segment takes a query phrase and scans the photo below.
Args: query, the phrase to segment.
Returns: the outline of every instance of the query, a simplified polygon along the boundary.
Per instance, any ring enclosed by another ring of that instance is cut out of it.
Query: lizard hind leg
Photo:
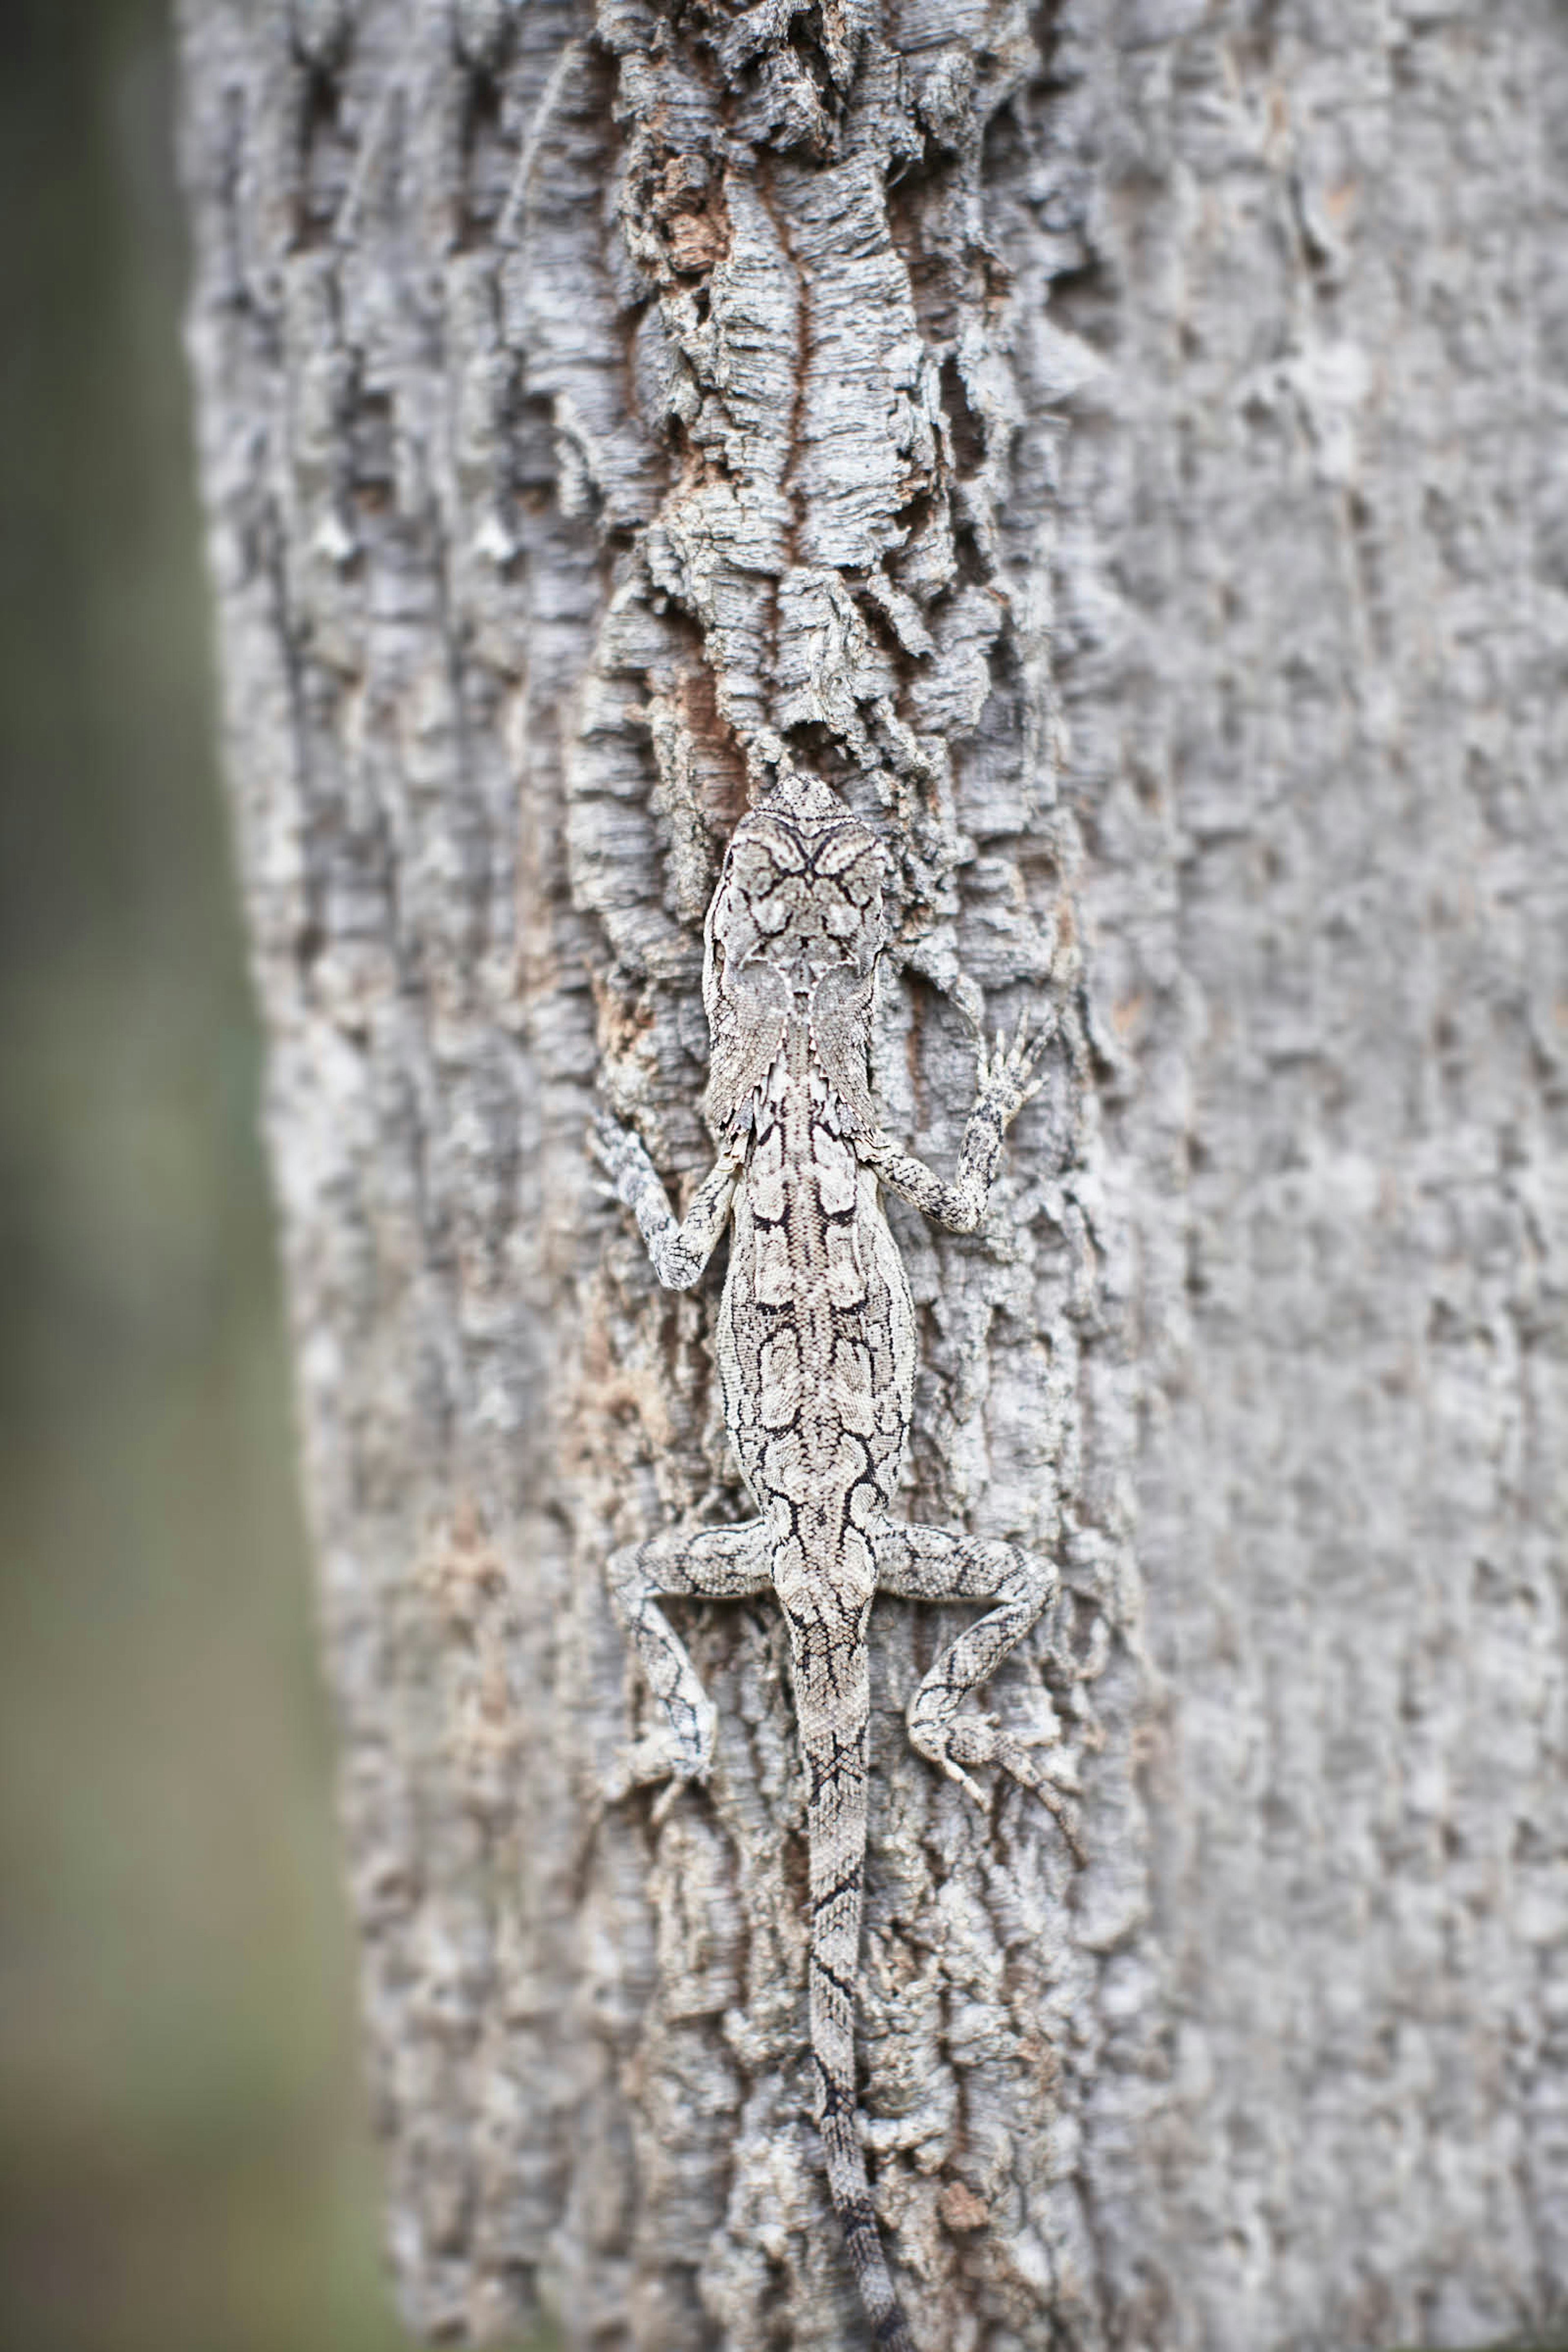
[[[667,1779],[674,1789],[706,1778],[712,1761],[717,1712],[706,1695],[684,1643],[658,1603],[662,1596],[690,1596],[714,1600],[742,1599],[771,1591],[772,1538],[765,1520],[758,1519],[726,1528],[675,1528],[615,1552],[607,1567],[610,1599],[635,1651],[661,1721],[637,1742],[612,1774],[604,1794],[614,1802],[638,1786]]]
[[[909,1703],[907,1720],[911,1744],[984,1806],[988,1801],[968,1768],[994,1763],[1038,1796],[1054,1816],[1077,1862],[1085,1858],[1060,1794],[1037,1766],[1030,1746],[1005,1731],[994,1716],[964,1711],[964,1704],[1055,1599],[1059,1580],[1051,1563],[1004,1541],[961,1537],[930,1525],[889,1525],[875,1538],[879,1590],[896,1597],[936,1602],[988,1601],[995,1604],[942,1649]]]

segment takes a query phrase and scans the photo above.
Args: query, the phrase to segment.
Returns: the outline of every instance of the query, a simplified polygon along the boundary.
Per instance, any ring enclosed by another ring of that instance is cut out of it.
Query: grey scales
[[[914,2352],[878,2231],[860,2136],[853,2042],[867,1837],[870,1609],[874,1596],[988,1604],[984,1614],[942,1649],[909,1701],[912,1747],[986,1806],[973,1769],[994,1764],[1044,1798],[1081,1860],[1065,1807],[1026,1740],[963,1704],[1053,1601],[1059,1580],[1049,1560],[1009,1545],[892,1517],[912,1420],[917,1351],[915,1307],[879,1196],[884,1185],[952,1232],[973,1233],[984,1215],[1007,1126],[1040,1083],[1031,1076],[1039,1044],[1021,1024],[1012,1041],[979,1042],[976,1096],[952,1184],[896,1149],[875,1121],[868,1078],[871,1011],[888,928],[883,901],[884,855],[875,835],[821,783],[792,771],[735,828],[706,918],[703,993],[712,1043],[705,1113],[718,1152],[683,1222],[636,1133],[602,1115],[592,1139],[620,1199],[635,1214],[660,1283],[679,1291],[698,1283],[728,1225],[731,1249],[714,1341],[726,1430],[758,1516],[731,1526],[675,1526],[612,1556],[609,1590],[658,1708],[655,1727],[634,1745],[608,1793],[663,1780],[669,1794],[709,1775],[717,1714],[659,1601],[671,1594],[734,1601],[772,1590],[785,1617],[807,1811],[810,1926],[808,1998],[816,2107],[830,2192],[877,2346]]]

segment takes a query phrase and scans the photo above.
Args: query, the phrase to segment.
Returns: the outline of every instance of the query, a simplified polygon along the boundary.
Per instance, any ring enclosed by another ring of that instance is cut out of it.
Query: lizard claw
[[[1088,1859],[1061,1794],[1034,1761],[1027,1743],[1003,1729],[996,1717],[975,1715],[959,1716],[938,1725],[910,1726],[911,1744],[990,1812],[990,1800],[964,1767],[993,1763],[1040,1799],[1052,1814],[1078,1866],[1083,1866]]]
[[[949,1753],[939,1759],[943,1773],[964,1791],[989,1819],[992,1810],[991,1795]]]
[[[653,1802],[650,1817],[651,1825],[656,1828],[661,1827],[678,1798],[689,1783],[678,1777],[672,1776],[665,1784]]]
[[[1032,1030],[1029,1014],[1022,1016],[1010,1042],[1003,1030],[998,1029],[989,1050],[983,1030],[977,1038],[977,1083],[980,1093],[990,1097],[1005,1126],[1009,1124],[1022,1106],[1041,1090],[1045,1076],[1037,1070],[1037,1060],[1051,1031],[1048,1018]]]
[[[637,1739],[624,1752],[601,1782],[600,1796],[605,1806],[618,1805],[638,1790],[663,1782],[651,1811],[655,1826],[662,1822],[675,1801],[686,1789],[706,1783],[711,1761],[711,1748],[697,1763],[662,1731],[653,1731]]]
[[[633,1759],[626,1759],[611,1769],[601,1780],[597,1793],[599,1810],[607,1811],[619,1806],[644,1789],[658,1787],[650,1811],[650,1822],[656,1828],[661,1825],[680,1796],[688,1790],[703,1785],[705,1777],[666,1770],[656,1773],[640,1771]]]
[[[995,1762],[1018,1783],[1038,1798],[1051,1813],[1077,1866],[1085,1867],[1088,1858],[1065,1801],[1058,1787],[1038,1768],[1025,1743],[1003,1732],[997,1737]]]
[[[969,1795],[987,1813],[992,1810],[989,1795],[964,1768],[966,1765],[992,1761],[995,1719],[978,1717],[955,1717],[940,1723],[910,1724],[910,1745]]]

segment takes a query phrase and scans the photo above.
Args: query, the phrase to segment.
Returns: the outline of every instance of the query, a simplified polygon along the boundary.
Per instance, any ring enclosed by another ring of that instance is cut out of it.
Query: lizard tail
[[[853,2042],[867,1822],[867,1763],[864,1723],[854,1735],[825,1728],[816,1736],[805,1730],[802,1742],[810,1784],[808,1813],[811,1895],[808,2021],[817,2079],[817,2118],[826,2155],[829,2189],[878,2352],[915,2352],[904,2315],[894,2291],[877,2225],[858,2127]]]

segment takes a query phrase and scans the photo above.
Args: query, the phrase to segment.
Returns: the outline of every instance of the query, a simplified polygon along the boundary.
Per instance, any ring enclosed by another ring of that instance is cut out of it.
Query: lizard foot
[[[1049,1034],[1048,1026],[1031,1034],[1028,1017],[1024,1016],[1009,1043],[1003,1032],[997,1031],[993,1047],[988,1048],[983,1031],[977,1044],[977,1087],[980,1098],[989,1103],[1005,1130],[1022,1107],[1039,1091],[1045,1080],[1036,1074],[1037,1063]]]
[[[1087,1859],[1061,1793],[1035,1762],[1031,1746],[1003,1728],[995,1717],[974,1714],[954,1717],[942,1722],[910,1727],[911,1745],[960,1786],[985,1811],[990,1811],[990,1798],[966,1768],[993,1764],[1036,1794],[1051,1812],[1078,1866],[1083,1866]]]
[[[711,1766],[715,1723],[704,1725],[705,1739],[699,1736],[698,1751],[663,1727],[644,1735],[618,1758],[600,1783],[600,1800],[605,1807],[620,1804],[640,1789],[665,1783],[654,1803],[652,1818],[656,1825],[661,1822],[684,1789],[705,1784]]]

